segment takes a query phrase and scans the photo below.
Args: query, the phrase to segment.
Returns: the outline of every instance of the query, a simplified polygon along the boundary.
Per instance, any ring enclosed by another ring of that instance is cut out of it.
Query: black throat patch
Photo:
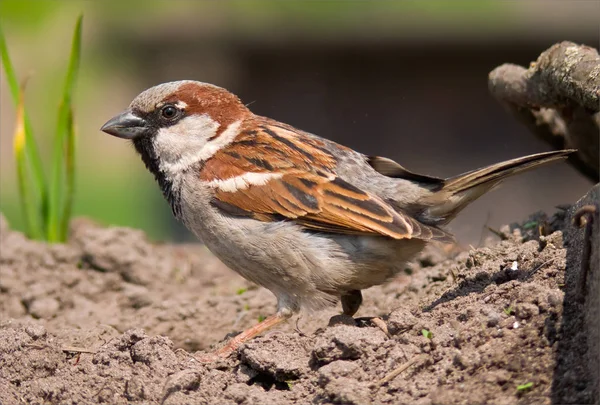
[[[173,182],[167,178],[164,172],[160,170],[159,161],[153,145],[151,136],[141,136],[133,140],[133,143],[136,150],[140,155],[146,167],[154,176],[165,198],[171,207],[174,215],[179,220],[181,216],[181,210],[180,195],[179,191],[173,188]]]

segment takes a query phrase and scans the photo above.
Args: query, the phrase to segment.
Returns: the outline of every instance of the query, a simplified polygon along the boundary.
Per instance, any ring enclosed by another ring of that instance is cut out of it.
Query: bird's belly
[[[334,301],[342,294],[351,290],[367,288],[381,283],[403,269],[404,264],[425,245],[423,241],[409,240],[398,241],[381,237],[331,234],[310,232],[290,221],[264,222],[246,218],[224,216],[208,203],[193,212],[183,210],[183,218],[185,225],[206,244],[207,248],[229,267],[247,279],[270,290],[277,296],[280,306],[285,305],[295,310],[304,307],[319,309]]]
[[[327,242],[303,232],[295,225],[289,222],[267,223],[249,219],[223,217],[211,225],[205,222],[202,226],[190,227],[203,241],[209,250],[230,268],[245,278],[272,291],[278,298],[280,306],[285,305],[296,311],[301,305],[318,309],[335,301],[339,282],[336,271],[328,271],[343,263],[350,267],[351,263],[341,257],[333,258],[330,250],[326,246]]]
[[[347,254],[349,259],[353,264],[352,274],[346,286],[348,290],[354,289],[359,290],[382,284],[404,270],[406,263],[414,258],[426,245],[425,241],[418,239],[409,239],[397,240],[385,237],[377,236],[333,235],[330,237],[337,242]]]

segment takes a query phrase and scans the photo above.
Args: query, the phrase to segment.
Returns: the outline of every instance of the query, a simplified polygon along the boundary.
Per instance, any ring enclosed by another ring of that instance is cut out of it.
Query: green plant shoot
[[[77,21],[73,37],[69,62],[62,99],[59,109],[54,144],[54,152],[52,168],[52,181],[49,190],[48,242],[61,242],[66,240],[72,207],[72,202],[74,191],[74,164],[75,132],[73,118],[72,95],[75,87],[80,61],[81,50],[82,16],[80,16]]]
[[[14,150],[17,169],[17,179],[26,227],[26,233],[30,238],[44,240],[51,242],[64,242],[67,238],[69,221],[71,216],[74,192],[75,166],[74,162],[75,150],[75,132],[73,116],[73,95],[80,63],[81,51],[82,22],[83,16],[79,16],[75,27],[65,82],[58,114],[57,124],[54,139],[54,150],[52,159],[51,176],[49,183],[45,177],[39,152],[33,136],[30,122],[24,103],[24,85],[20,86],[10,59],[2,30],[0,30],[0,52],[12,98],[17,108],[17,120],[14,138]]]
[[[433,337],[433,335],[431,331],[424,329],[422,329],[421,334],[428,339],[432,339]]]
[[[13,144],[17,167],[18,184],[20,197],[28,236],[35,239],[43,239],[45,234],[44,224],[43,220],[47,205],[47,192],[45,178],[38,149],[32,134],[31,126],[27,112],[24,105],[24,84],[20,86],[10,59],[2,30],[0,28],[0,53],[12,99],[17,108],[16,130]]]
[[[27,165],[27,140],[25,122],[24,95],[24,89],[21,87],[17,109],[16,128],[13,143],[17,172],[19,192],[23,209],[24,217],[27,227],[30,231],[30,236],[34,238],[41,239],[44,235],[43,230],[40,212],[39,213],[35,203],[36,198],[32,194],[32,187],[27,181],[28,168]]]
[[[532,388],[533,386],[533,382],[530,382],[520,385],[517,386],[517,391],[519,392],[523,392],[528,390]]]

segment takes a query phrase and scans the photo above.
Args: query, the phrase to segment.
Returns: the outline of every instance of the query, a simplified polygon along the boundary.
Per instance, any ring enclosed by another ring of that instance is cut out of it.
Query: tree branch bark
[[[573,148],[579,150],[568,161],[587,177],[596,182],[599,182],[600,137],[600,57],[596,49],[566,41],[554,45],[542,53],[536,61],[532,63],[528,69],[514,64],[504,64],[490,72],[488,83],[490,91],[517,119],[523,123],[539,138],[550,144],[555,149]]]

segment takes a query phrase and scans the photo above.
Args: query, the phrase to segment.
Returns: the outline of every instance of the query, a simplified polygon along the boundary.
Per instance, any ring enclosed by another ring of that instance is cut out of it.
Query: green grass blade
[[[72,94],[74,90],[78,74],[81,57],[81,45],[82,31],[83,15],[80,15],[77,20],[74,32],[68,69],[65,83],[64,98],[65,101],[71,102]]]
[[[75,191],[75,143],[76,143],[74,122],[72,109],[69,109],[68,122],[69,132],[67,138],[65,156],[65,170],[66,174],[65,179],[65,191],[63,211],[61,221],[61,236],[66,240],[68,233],[69,224],[72,213],[73,199]]]
[[[8,53],[7,47],[1,26],[0,29],[0,45],[1,57],[4,68],[9,86],[10,92],[15,105],[19,104],[20,90],[19,84],[10,59]]]
[[[32,183],[28,175],[28,170],[26,150],[25,110],[24,103],[24,91],[22,88],[19,92],[19,101],[17,107],[16,129],[13,140],[14,152],[17,171],[17,179],[19,192],[26,228],[26,233],[28,237],[35,239],[42,239],[44,234],[42,214],[31,191]]]
[[[74,165],[67,162],[70,145],[74,146],[74,138],[72,111],[72,96],[77,78],[81,55],[82,17],[80,14],[75,27],[68,67],[63,94],[59,110],[54,145],[54,153],[52,165],[52,178],[49,190],[49,202],[47,234],[49,242],[62,242],[66,240],[66,227],[62,224],[68,224],[70,218],[63,218],[64,213],[71,211],[65,207],[72,204],[72,197],[64,193],[74,189],[65,184],[73,181],[74,173]]]
[[[31,196],[32,199],[31,204],[35,204],[42,215],[46,216],[47,208],[47,187],[42,163],[37,145],[33,137],[33,133],[29,118],[25,109],[23,107],[22,115],[24,134],[23,144],[24,148],[22,152],[25,156],[19,164],[23,165],[23,170],[26,170],[29,165],[33,175],[32,181],[35,186]],[[13,101],[16,107],[19,105],[21,98],[21,91],[18,80],[8,53],[8,50],[3,33],[0,27],[0,55]],[[44,220],[41,225],[44,226]]]

